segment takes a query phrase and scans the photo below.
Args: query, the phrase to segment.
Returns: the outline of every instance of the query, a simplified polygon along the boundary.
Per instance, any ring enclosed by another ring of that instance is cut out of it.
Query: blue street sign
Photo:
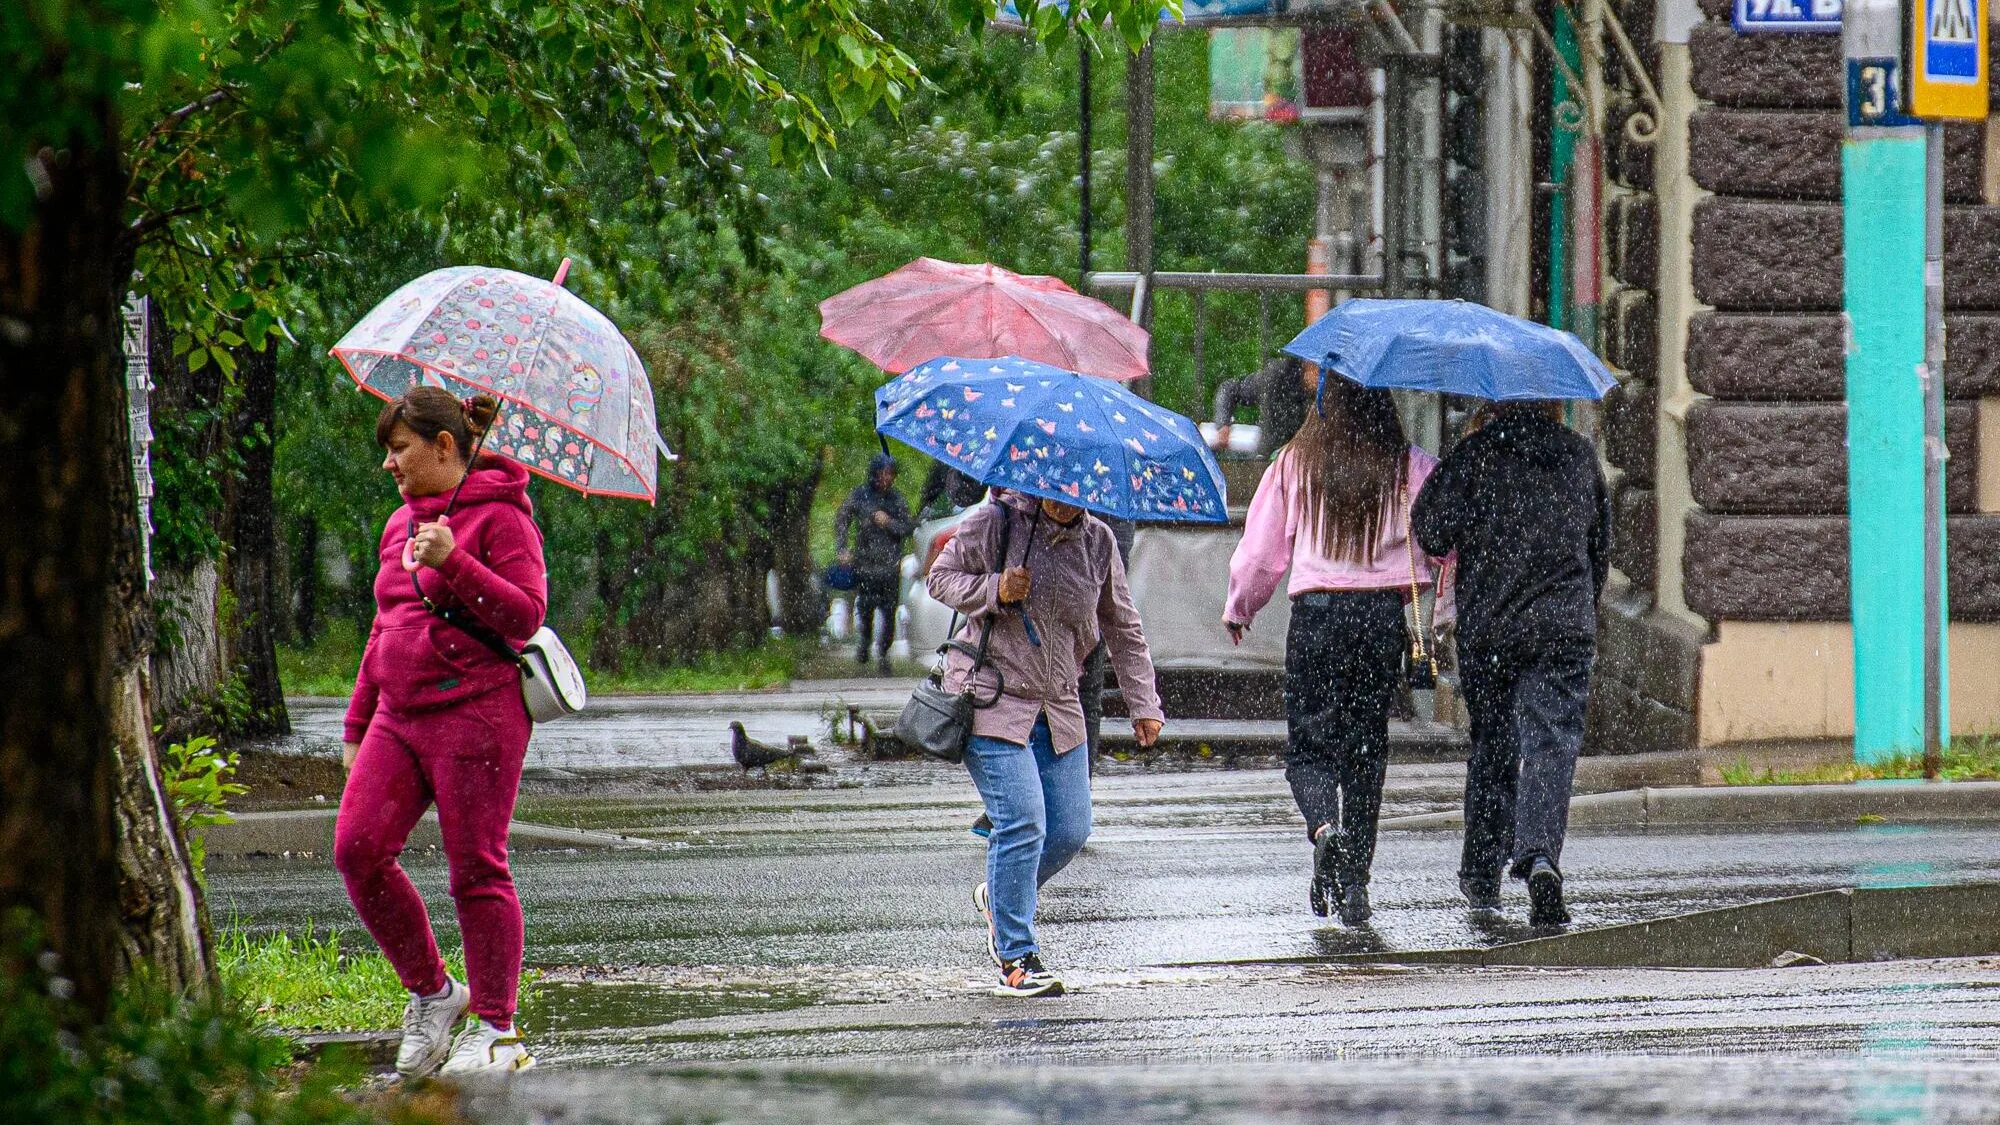
[[[1843,0],[1734,0],[1732,21],[1736,31],[1742,34],[1766,33],[1797,34],[1803,33],[1838,34],[1841,28]]]
[[[1928,81],[1947,80],[1973,81],[1979,77],[1979,52],[1975,26],[1975,6],[1971,0],[1924,0],[1924,20],[1926,29],[1925,76]]]
[[[1925,120],[1981,120],[1988,115],[1988,0],[1912,0],[1908,30],[1908,110],[1912,115]]]
[[[1909,116],[1905,110],[1898,61],[1892,58],[1847,59],[1847,90],[1846,101],[1849,125],[1853,127],[1880,127],[1920,125],[1920,121]]]

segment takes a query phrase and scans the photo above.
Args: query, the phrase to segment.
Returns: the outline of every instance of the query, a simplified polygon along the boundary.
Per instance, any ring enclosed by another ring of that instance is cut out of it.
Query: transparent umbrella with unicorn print
[[[483,449],[518,463],[530,471],[584,493],[655,501],[658,456],[675,457],[658,435],[651,382],[634,349],[606,316],[561,286],[570,264],[566,258],[552,281],[487,266],[457,266],[434,271],[403,285],[370,311],[330,350],[363,389],[391,401],[418,384],[435,385],[463,398],[484,392],[499,400],[500,409]]]

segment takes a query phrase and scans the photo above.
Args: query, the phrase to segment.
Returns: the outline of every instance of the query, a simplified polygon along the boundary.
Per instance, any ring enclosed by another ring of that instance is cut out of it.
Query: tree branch
[[[207,204],[192,204],[178,207],[134,220],[129,224],[127,234],[134,241],[143,240],[146,236],[170,223],[177,218],[198,213],[207,209]]]
[[[163,133],[178,126],[189,118],[222,102],[237,93],[240,87],[234,84],[226,84],[191,102],[168,113],[155,123],[134,147],[133,152],[142,151]]]

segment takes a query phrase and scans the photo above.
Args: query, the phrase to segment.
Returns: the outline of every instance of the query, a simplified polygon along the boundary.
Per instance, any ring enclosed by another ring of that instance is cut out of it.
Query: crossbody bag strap
[[[1402,493],[1401,504],[1405,527],[1409,569],[1412,616],[1416,624],[1412,639],[1412,658],[1421,661],[1428,658],[1426,639],[1430,629],[1424,624],[1418,566],[1417,551],[1412,522],[1407,478]]]
[[[459,611],[439,605],[424,592],[415,569],[407,572],[416,595],[427,611],[460,630],[511,664],[519,665],[522,661],[522,654],[497,633],[462,615]],[[417,529],[415,514],[411,514],[409,525],[409,536],[413,539]]]
[[[960,612],[954,608],[947,643],[939,650],[954,649],[966,653],[974,659],[967,676],[968,690],[974,675],[986,665],[992,633],[996,623],[995,616],[989,616],[982,626],[980,641],[976,649],[956,638]],[[1003,526],[1000,540],[996,573],[1004,573],[1011,544],[1012,513],[997,501],[992,501],[1002,512]],[[989,707],[997,703],[1002,690],[996,689],[994,699],[984,704],[975,704],[980,707]],[[1004,689],[1004,677],[1000,685]]]

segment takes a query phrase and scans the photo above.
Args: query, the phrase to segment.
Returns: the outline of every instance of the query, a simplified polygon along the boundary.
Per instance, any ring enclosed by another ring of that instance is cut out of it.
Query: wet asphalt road
[[[1958,1120],[1943,1111],[2000,1110],[1996,1086],[2000,1049],[2000,964],[1976,961],[1744,971],[1367,968],[1228,962],[1485,943],[1528,936],[1525,926],[1472,921],[1455,895],[1455,833],[1384,832],[1374,880],[1377,922],[1361,932],[1322,925],[1303,905],[1308,852],[1277,770],[1100,778],[1097,834],[1083,856],[1044,892],[1043,945],[1075,993],[1033,1005],[994,999],[968,888],[981,876],[981,845],[962,828],[976,810],[969,784],[810,792],[735,792],[614,801],[529,801],[524,817],[649,836],[658,851],[519,854],[515,870],[528,915],[529,959],[544,970],[521,1015],[548,1067],[516,1090],[516,1108],[605,1110],[597,1120],[647,1120],[648,1106],[684,1106],[696,1120],[1304,1120],[1343,1110],[1382,1120],[1495,1120],[1510,1098],[1571,1107],[1533,1120]],[[1593,831],[1573,835],[1565,862],[1579,925],[1602,925],[1839,886],[2000,880],[2000,825],[1683,832]],[[253,860],[210,872],[212,908],[250,928],[333,926],[365,944],[325,861]],[[852,1067],[945,1066],[935,1073],[809,1078],[790,1102],[766,1098],[745,1075],[563,1077],[574,1067],[688,1065],[769,1068],[831,1063]],[[1797,1112],[1724,1118],[1648,1111],[1658,1056],[1714,1055],[1716,1078],[1686,1085],[1698,1107],[1714,1089]],[[1453,766],[1395,769],[1392,812],[1449,804],[1459,783]],[[1924,1116],[1854,1116],[1881,1074],[1887,1088],[1927,1090]],[[952,1070],[989,1064],[1090,1067],[1058,1097],[1027,1073]],[[452,941],[441,859],[414,854],[408,861]],[[1296,1070],[1240,1072],[1234,1063],[1307,1060],[1327,1081],[1304,1082]],[[1228,1066],[1162,1079],[1158,1066]],[[910,1117],[889,1110],[913,1097],[931,1108]],[[1074,1092],[1073,1115],[1039,1115]]]
[[[527,763],[531,770],[589,771],[723,766],[729,763],[729,721],[742,720],[750,737],[780,745],[797,734],[823,744],[829,737],[829,724],[837,715],[844,724],[849,703],[873,711],[897,709],[907,700],[913,681],[898,679],[805,682],[796,688],[751,692],[593,697],[587,710],[562,722],[538,727],[530,746]],[[337,753],[347,700],[322,697],[296,697],[287,700],[295,735],[284,744],[296,752]]]

